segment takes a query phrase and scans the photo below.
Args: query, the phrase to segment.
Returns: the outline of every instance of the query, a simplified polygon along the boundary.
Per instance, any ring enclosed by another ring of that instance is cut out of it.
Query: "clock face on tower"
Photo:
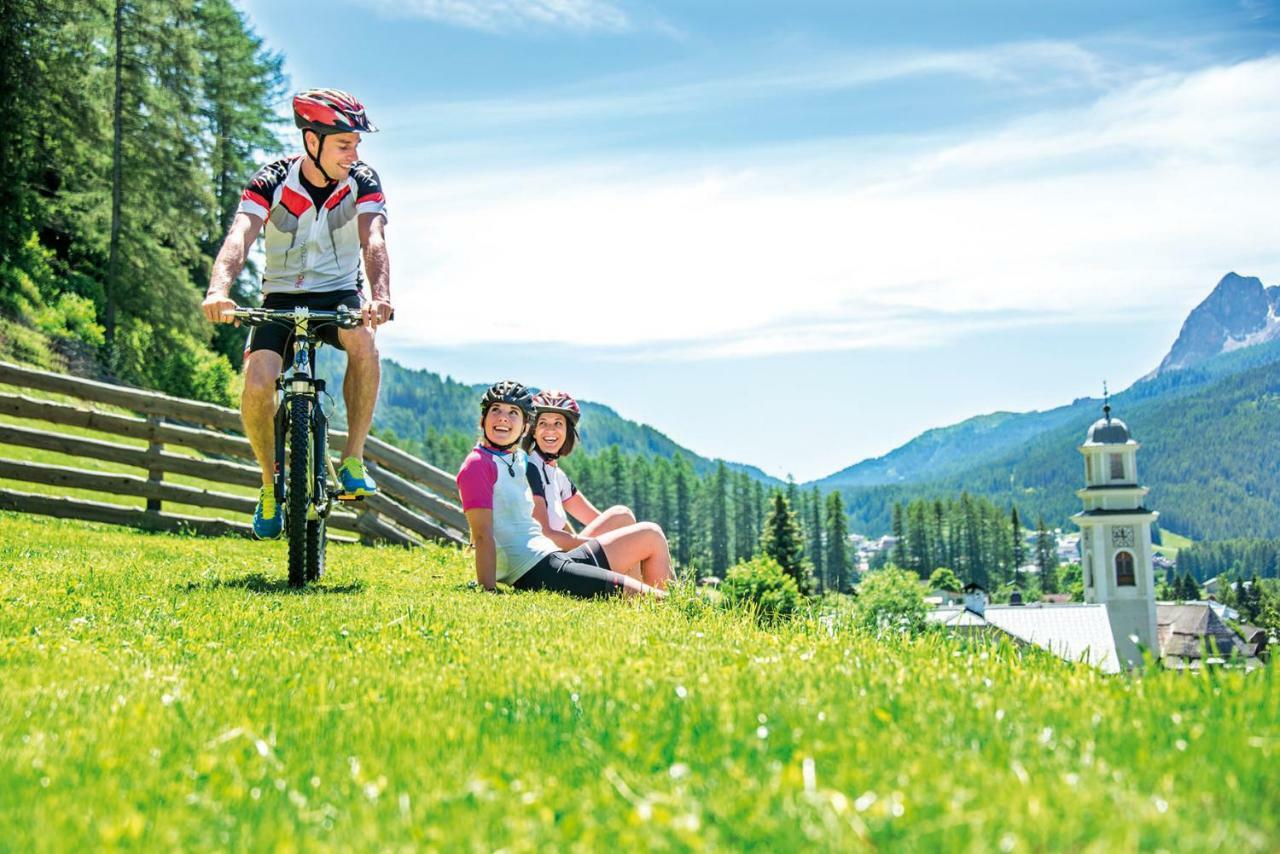
[[[1117,548],[1122,547],[1132,547],[1135,541],[1134,530],[1132,526],[1116,526],[1111,529],[1112,546]]]

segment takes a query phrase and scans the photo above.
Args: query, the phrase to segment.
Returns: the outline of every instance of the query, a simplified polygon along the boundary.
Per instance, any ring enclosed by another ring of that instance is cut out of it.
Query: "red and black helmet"
[[[376,132],[377,128],[367,118],[363,104],[352,95],[340,90],[323,88],[306,90],[297,94],[292,101],[295,124],[299,129],[309,129],[322,136],[329,134],[352,132],[369,133]]]
[[[544,412],[562,414],[570,424],[575,427],[580,417],[580,408],[574,398],[562,391],[547,390],[539,392],[532,400],[535,416]]]

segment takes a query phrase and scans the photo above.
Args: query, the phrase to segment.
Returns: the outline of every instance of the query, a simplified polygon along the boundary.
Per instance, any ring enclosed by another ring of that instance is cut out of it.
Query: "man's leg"
[[[281,371],[283,357],[271,350],[257,350],[249,353],[245,359],[244,372],[244,387],[241,403],[241,413],[246,435],[261,469],[263,485],[269,488],[273,486],[275,461],[275,440],[274,421],[277,402],[275,382]]]
[[[343,386],[343,392],[347,415],[348,436],[343,453],[343,460],[352,457],[363,460],[365,442],[369,432],[380,384],[380,364],[373,331],[363,326],[351,330],[339,329],[340,340],[349,358]]]

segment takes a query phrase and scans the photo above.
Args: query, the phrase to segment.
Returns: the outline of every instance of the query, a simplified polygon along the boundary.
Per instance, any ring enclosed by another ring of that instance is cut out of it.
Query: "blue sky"
[[[992,410],[1048,408],[1100,390],[1103,379],[1120,389],[1159,363],[1188,311],[1230,270],[1280,285],[1280,233],[1274,208],[1280,172],[1280,13],[1273,2],[997,3],[615,2],[611,0],[244,0],[250,23],[283,56],[294,88],[326,84],[358,93],[382,132],[366,139],[362,152],[387,185],[396,321],[382,337],[383,354],[473,383],[509,376],[607,403],[705,455],[728,457],[807,481],[892,449],[924,430]]]

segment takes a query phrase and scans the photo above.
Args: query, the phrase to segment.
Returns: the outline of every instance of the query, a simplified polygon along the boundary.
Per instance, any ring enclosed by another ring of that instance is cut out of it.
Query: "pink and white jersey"
[[[548,554],[558,551],[558,547],[542,533],[540,524],[533,518],[533,500],[526,473],[527,461],[525,453],[518,449],[504,453],[478,444],[464,460],[456,479],[463,510],[492,509],[497,560],[497,580],[509,584],[514,582]]]
[[[535,447],[528,453],[527,476],[533,496],[543,498],[546,503],[549,527],[555,531],[568,531],[568,522],[563,503],[577,494],[576,488],[566,473],[557,466],[547,462]]]
[[[345,180],[338,184],[323,203],[317,204],[301,181],[301,154],[268,164],[256,173],[243,192],[238,210],[264,219],[265,260],[262,294],[307,292],[312,293],[359,289],[362,281],[358,215],[367,213],[386,215],[385,200],[377,173],[360,160],[354,164]]]

